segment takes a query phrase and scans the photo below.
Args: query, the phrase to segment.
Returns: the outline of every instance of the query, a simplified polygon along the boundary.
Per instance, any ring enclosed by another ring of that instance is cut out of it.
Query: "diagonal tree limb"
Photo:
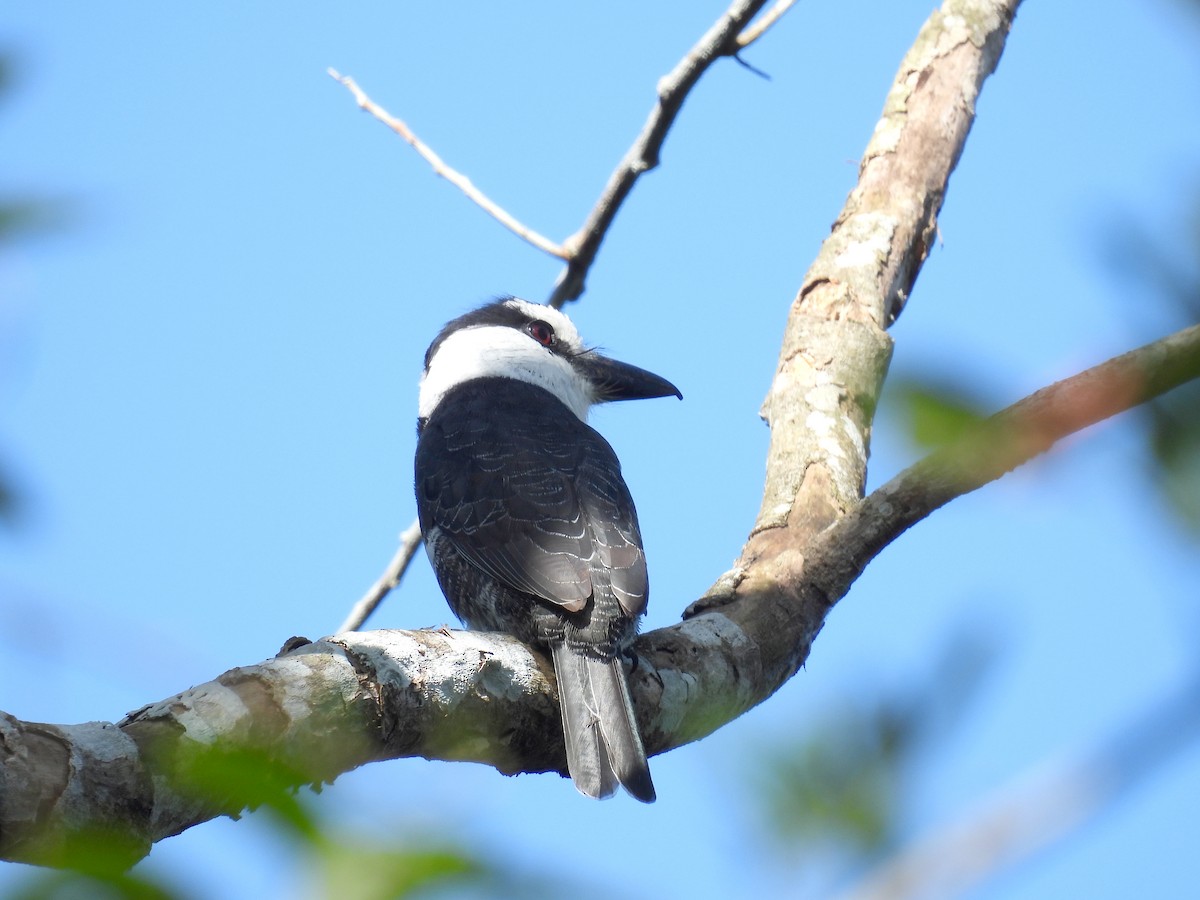
[[[717,609],[761,648],[762,688],[773,692],[802,665],[830,607],[843,595],[813,581],[806,569],[814,540],[857,507],[862,497],[873,414],[891,355],[891,340],[885,331],[911,290],[936,233],[936,218],[971,126],[981,86],[997,65],[1020,0],[946,0],[925,24],[901,64],[860,165],[860,178],[802,283],[790,311],[776,374],[762,411],[771,428],[764,493],[758,519],[736,565],[687,611],[687,616]]]

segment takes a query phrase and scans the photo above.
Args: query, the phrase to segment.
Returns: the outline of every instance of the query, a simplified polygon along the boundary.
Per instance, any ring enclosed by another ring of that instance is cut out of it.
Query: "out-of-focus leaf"
[[[11,482],[4,471],[0,469],[0,520],[12,524],[19,514],[20,508],[19,498],[11,486]]]
[[[263,752],[244,748],[213,748],[190,759],[185,773],[188,790],[210,808],[219,808],[236,817],[241,811],[243,802],[252,810],[264,808],[270,812],[275,820],[300,843],[313,843],[321,840],[321,831],[313,814],[299,796],[297,785],[307,780],[286,763]]]
[[[1166,501],[1190,530],[1200,535],[1200,385],[1188,385],[1148,406],[1147,411],[1150,450],[1155,464],[1150,473]]]
[[[920,755],[960,719],[995,656],[994,639],[978,628],[956,634],[924,682],[883,692],[871,699],[848,702],[832,710],[798,739],[770,749],[755,770],[754,796],[759,799],[768,833],[789,858],[833,852],[854,863],[880,855],[898,840],[906,780]]]
[[[0,247],[18,237],[59,227],[67,218],[66,204],[37,198],[0,198]],[[0,524],[13,525],[20,511],[19,494],[10,471],[0,468]],[[12,86],[15,67],[12,54],[6,51],[0,53],[0,99],[4,98]]]
[[[897,761],[907,748],[906,726],[902,720],[887,722],[890,717],[884,709],[845,709],[820,723],[808,739],[796,746],[776,748],[760,763],[758,793],[765,803],[765,812],[773,838],[781,847],[820,850],[831,844],[843,846],[853,855],[868,854],[887,843],[896,813]]]
[[[366,845],[346,843],[327,845],[322,856],[321,876],[324,886],[319,896],[337,897],[341,900],[391,900],[426,893],[432,888],[480,886],[489,880],[491,871],[489,867],[468,855],[464,848],[448,846],[437,848],[385,847],[372,842]]]
[[[387,900],[419,896],[489,897],[518,896],[531,898],[587,895],[584,885],[554,883],[538,874],[523,873],[502,863],[491,862],[450,838],[431,838],[427,832],[414,837],[401,824],[364,836],[348,836],[322,820],[306,800],[305,777],[292,766],[264,751],[224,746],[200,749],[174,756],[176,786],[210,811],[219,810],[237,818],[248,804],[255,818],[277,831],[294,851],[305,884],[314,886],[307,896],[345,900]],[[18,895],[23,900],[109,900],[169,900],[188,896],[176,883],[167,887],[126,867],[137,859],[138,852],[119,837],[76,838],[67,854],[53,862],[76,871],[47,871],[33,876]]]
[[[188,895],[176,886],[168,887],[142,875],[126,872],[117,872],[105,874],[88,874],[70,871],[45,870],[36,873],[23,885],[8,895],[9,900],[184,900]]]
[[[911,438],[921,447],[933,448],[952,442],[986,418],[985,405],[980,399],[964,392],[960,388],[927,380],[911,378],[899,381],[891,394],[901,412]]]
[[[53,201],[42,199],[33,200],[5,198],[0,200],[0,241],[8,241],[15,238],[59,228],[69,220],[68,204],[64,201]]]
[[[431,837],[427,831],[414,835],[412,828],[400,825],[400,829],[383,827],[364,837],[327,832],[304,861],[312,870],[313,897],[336,897],[340,900],[386,900],[415,897],[491,900],[495,897],[520,897],[526,900],[550,900],[568,896],[579,900],[610,895],[602,887],[566,880],[539,872],[522,871],[503,860],[485,855],[449,836]]]
[[[1200,195],[1196,196],[1189,219],[1180,225],[1174,236],[1184,240],[1167,245],[1129,217],[1119,217],[1105,235],[1105,259],[1109,266],[1128,283],[1129,289],[1156,301],[1168,328],[1183,328],[1200,321]],[[1141,408],[1140,420],[1145,424],[1151,467],[1150,476],[1171,509],[1191,532],[1200,537],[1200,386],[1194,383],[1182,386]],[[1138,303],[1139,321],[1145,318],[1144,304]]]

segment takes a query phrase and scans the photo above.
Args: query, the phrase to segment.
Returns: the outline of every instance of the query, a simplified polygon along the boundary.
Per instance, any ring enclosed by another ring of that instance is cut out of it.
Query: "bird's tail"
[[[655,801],[655,792],[635,718],[624,670],[619,658],[605,661],[573,651],[562,642],[552,646],[553,661],[558,683],[569,772],[578,790],[591,797],[604,798],[611,796],[619,784],[638,800],[649,803]]]

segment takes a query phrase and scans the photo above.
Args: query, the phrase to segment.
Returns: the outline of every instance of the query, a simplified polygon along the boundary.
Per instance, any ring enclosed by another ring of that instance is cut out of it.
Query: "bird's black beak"
[[[571,362],[586,375],[595,392],[596,402],[657,398],[672,395],[682,399],[682,395],[678,388],[665,379],[641,368],[605,357],[592,351],[575,358]]]

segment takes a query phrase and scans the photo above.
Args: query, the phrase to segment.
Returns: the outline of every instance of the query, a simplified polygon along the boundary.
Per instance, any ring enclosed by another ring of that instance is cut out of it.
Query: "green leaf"
[[[894,388],[893,397],[904,418],[911,439],[922,448],[934,448],[953,442],[988,417],[980,399],[965,392],[959,387],[918,379],[901,380]]]

